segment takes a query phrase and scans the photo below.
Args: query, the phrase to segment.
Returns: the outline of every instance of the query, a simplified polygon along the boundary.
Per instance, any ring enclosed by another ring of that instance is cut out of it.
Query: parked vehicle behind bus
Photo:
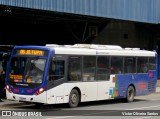
[[[125,49],[119,46],[102,45],[88,44],[77,44],[69,46],[67,45],[54,45],[50,44],[45,46],[15,46],[11,54],[10,60],[7,69],[8,69],[7,76],[7,84],[6,89],[7,99],[17,100],[27,102],[32,102],[36,104],[52,104],[69,103],[69,107],[78,107],[79,102],[83,102],[101,100],[124,98],[129,102],[131,102],[134,100],[134,96],[147,95],[155,92],[156,88],[157,76],[157,56],[156,52],[136,49]],[[32,75],[31,69],[36,70]],[[32,67],[34,64],[34,68]]]

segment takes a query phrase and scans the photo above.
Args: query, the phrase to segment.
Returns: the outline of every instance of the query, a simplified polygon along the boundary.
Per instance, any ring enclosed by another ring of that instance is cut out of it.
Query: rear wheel
[[[80,97],[78,91],[75,89],[73,89],[70,94],[69,99],[69,106],[72,108],[77,107],[79,103],[80,99],[78,98]]]
[[[133,86],[129,86],[127,90],[127,97],[126,98],[127,102],[133,102],[135,94],[135,90]]]

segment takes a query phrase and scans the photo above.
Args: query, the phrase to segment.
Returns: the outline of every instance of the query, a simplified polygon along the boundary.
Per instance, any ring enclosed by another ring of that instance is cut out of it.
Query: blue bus
[[[70,107],[77,107],[80,102],[86,102],[91,101],[112,99],[125,98],[127,102],[132,102],[135,96],[146,95],[156,92],[156,88],[158,64],[157,53],[152,51],[141,50],[137,48],[123,48],[119,46],[109,45],[84,44],[66,45],[61,45],[49,44],[45,46],[15,46],[11,53],[8,65],[7,64],[6,91],[7,99],[16,100],[26,102],[31,102],[37,104],[53,104],[68,103]]]

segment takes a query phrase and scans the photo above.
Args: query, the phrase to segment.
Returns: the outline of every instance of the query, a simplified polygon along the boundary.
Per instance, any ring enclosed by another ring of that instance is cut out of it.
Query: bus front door
[[[64,82],[68,81],[67,80],[65,73],[66,75],[66,57],[64,56],[55,56],[53,57],[52,57],[50,62],[49,69],[49,73],[47,83],[47,103],[50,104],[54,104],[63,103],[64,101]]]

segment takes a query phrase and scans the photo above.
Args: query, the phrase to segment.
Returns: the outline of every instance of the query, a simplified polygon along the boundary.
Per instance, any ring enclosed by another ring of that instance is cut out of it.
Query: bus
[[[157,65],[158,57],[156,52],[152,51],[141,50],[138,48],[123,48],[119,46],[115,45],[106,45],[86,44],[64,45],[49,44],[45,46],[15,46],[10,56],[9,62],[7,66],[6,94],[8,99],[34,103],[35,104],[57,104],[68,103],[70,107],[77,107],[80,102],[85,102],[101,100],[125,98],[127,102],[132,102],[135,96],[147,95],[155,92],[156,88],[157,76]]]

